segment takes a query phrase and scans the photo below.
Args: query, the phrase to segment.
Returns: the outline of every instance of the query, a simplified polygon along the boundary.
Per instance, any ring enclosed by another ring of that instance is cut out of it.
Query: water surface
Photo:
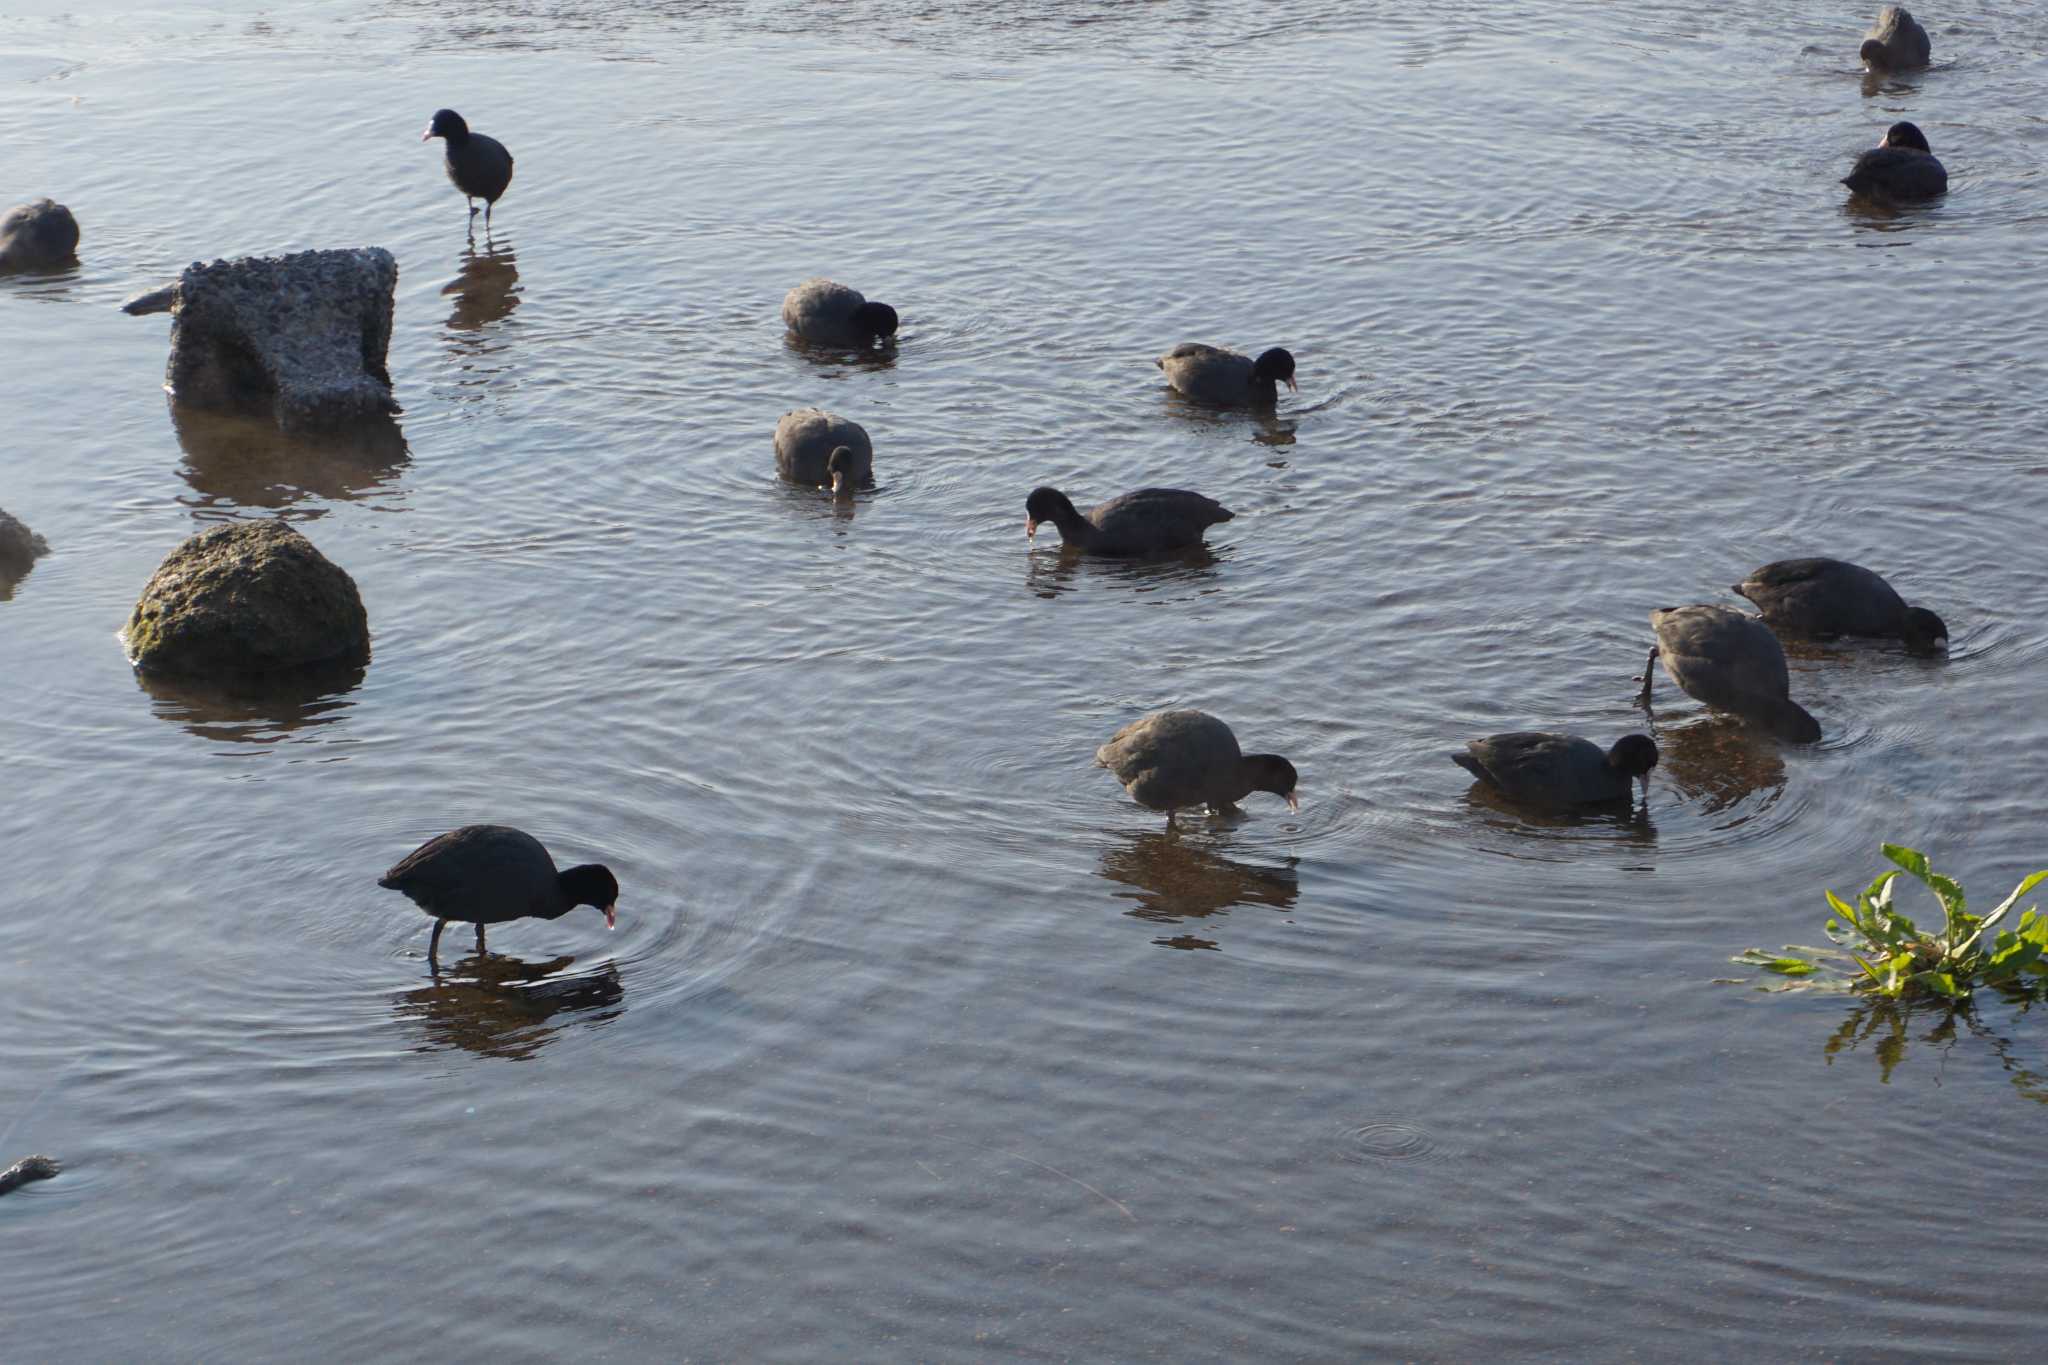
[[[1988,1000],[1965,1022],[1716,985],[1737,950],[1818,938],[1822,886],[1861,886],[1894,838],[1993,897],[2044,862],[2039,524],[2048,469],[2048,313],[2036,288],[2046,19],[2022,5],[1938,17],[1934,70],[1866,84],[1841,7],[1221,5],[410,4],[406,0],[81,6],[31,0],[0,21],[5,196],[56,195],[85,231],[75,271],[0,282],[0,501],[54,546],[0,606],[12,934],[0,959],[0,1159],[45,1150],[68,1171],[0,1203],[11,1350],[26,1359],[500,1355],[510,1358],[1368,1358],[2019,1355],[2039,1342],[2037,1186],[2047,1050],[2035,1018]],[[1945,664],[1869,643],[1795,651],[1793,689],[1828,732],[1812,749],[1763,746],[1660,681],[1653,723],[1666,757],[1642,813],[1561,821],[1499,808],[1445,758],[1468,735],[1539,726],[1609,738],[1631,727],[1651,608],[1710,600],[1767,559],[1817,552],[1875,565],[1952,626]],[[337,445],[165,407],[165,323],[115,306],[196,258],[369,243],[398,255],[397,426]],[[138,683],[113,635],[154,566],[181,538],[222,518],[290,517],[362,586],[375,641],[369,669],[290,696]],[[616,935],[589,911],[423,959],[430,923],[373,878],[426,836],[473,819],[521,824],[566,860],[604,859],[626,887]],[[1299,817],[1269,799],[1170,836],[1090,764],[1095,745],[1148,708],[1209,708],[1304,775]],[[1150,482],[1200,488],[1237,511],[1200,556],[1145,567],[1075,562],[1021,535],[1024,493],[1043,482],[1086,502]],[[1182,339],[1295,351],[1303,390],[1266,419],[1194,409],[1164,392],[1150,359]],[[842,509],[772,479],[775,418],[804,403],[842,411],[874,434],[879,488]],[[892,301],[906,321],[893,356],[863,359],[786,345],[778,300],[816,272]],[[1896,213],[1850,206],[1835,179],[1897,117],[1925,127],[1952,180],[1941,203]],[[518,172],[486,241],[418,133],[443,104],[512,147]]]

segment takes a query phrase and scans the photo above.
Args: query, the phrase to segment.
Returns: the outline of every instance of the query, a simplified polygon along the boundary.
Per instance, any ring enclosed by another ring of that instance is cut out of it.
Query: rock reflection
[[[623,987],[616,965],[609,961],[597,970],[578,975],[565,975],[577,960],[571,955],[533,962],[498,953],[464,958],[449,969],[435,972],[428,984],[398,994],[393,1001],[394,1014],[422,1035],[415,1051],[461,1049],[478,1055],[523,1060],[533,1058],[560,1033],[566,1021],[553,1022],[562,1015],[593,1024],[607,1022],[623,1012]]]
[[[1116,898],[1135,903],[1124,914],[1153,924],[1175,926],[1189,919],[1204,919],[1239,905],[1260,905],[1283,911],[1291,909],[1300,894],[1295,859],[1282,866],[1261,866],[1237,861],[1176,833],[1151,831],[1125,836],[1102,853],[1100,876],[1130,889],[1116,892]],[[1217,942],[1188,933],[1153,939],[1158,946],[1189,949],[1217,949]]]
[[[1840,1057],[1867,1050],[1880,1071],[1880,1082],[1888,1084],[1895,1069],[1904,1061],[1914,1040],[1910,1029],[1918,1022],[1928,1025],[1916,1040],[1944,1056],[1958,1045],[1963,1033],[1990,1048],[2010,1083],[2025,1098],[2048,1105],[2048,1074],[2023,1063],[2015,1054],[2012,1040],[1985,1025],[1975,1003],[1907,1002],[1889,999],[1861,999],[1823,1047],[1829,1066]],[[2019,1015],[2027,1013],[2032,1001],[2015,1001]]]
[[[1657,728],[1653,733],[1661,751],[1658,772],[1688,800],[1710,813],[1734,807],[1761,792],[1781,790],[1786,780],[1785,766],[1777,743],[1733,716],[1718,714],[1676,729]]]
[[[173,401],[170,406],[173,428],[186,461],[181,473],[198,498],[179,500],[197,512],[218,514],[245,508],[287,510],[307,498],[348,502],[367,497],[394,481],[410,460],[401,426],[388,416],[357,423],[340,431],[313,436],[284,434],[270,418],[188,408]],[[286,512],[302,520],[319,516],[322,508]]]
[[[487,237],[484,250],[478,253],[473,240],[462,253],[457,277],[442,289],[443,296],[452,297],[454,307],[445,325],[453,332],[477,332],[508,317],[520,304],[519,276],[514,249],[509,239],[500,244]]]
[[[169,676],[138,670],[135,675],[139,687],[152,698],[157,716],[181,725],[195,736],[218,741],[260,745],[279,743],[298,731],[338,721],[353,704],[348,696],[362,681],[368,668],[365,662],[347,662],[225,679]]]

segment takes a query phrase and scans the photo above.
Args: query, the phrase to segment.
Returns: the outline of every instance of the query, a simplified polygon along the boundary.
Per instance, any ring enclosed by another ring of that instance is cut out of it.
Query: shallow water
[[[11,1355],[40,1360],[343,1355],[645,1358],[1232,1357],[2014,1356],[2039,1342],[2037,1180],[2048,1048],[2035,1019],[1988,1000],[1965,1025],[1716,983],[1740,948],[1818,939],[1822,886],[1860,887],[1895,838],[1994,897],[2047,859],[2039,523],[2048,473],[2048,306],[2027,280],[2038,242],[2046,17],[2013,5],[1933,19],[1934,70],[1866,85],[1852,59],[1863,19],[1835,7],[1500,6],[683,4],[305,4],[103,7],[30,0],[0,19],[0,197],[58,196],[84,226],[76,271],[0,282],[0,501],[54,546],[0,606],[13,931],[0,958],[0,1162],[43,1150],[68,1169],[0,1202]],[[1795,651],[1794,689],[1828,733],[1810,750],[1761,745],[1659,681],[1647,812],[1559,821],[1499,808],[1444,757],[1468,735],[1521,727],[1628,730],[1653,607],[1711,600],[1764,560],[1811,552],[1871,563],[1951,625],[1945,664],[1872,643]],[[116,309],[193,258],[363,243],[397,253],[396,431],[338,448],[165,408],[165,322]],[[371,666],[312,695],[224,695],[137,681],[114,635],[157,561],[206,523],[289,516],[362,586],[375,638]],[[426,967],[427,921],[373,878],[429,834],[484,818],[521,824],[566,860],[604,859],[625,887],[616,935],[593,914],[504,927]],[[1301,815],[1268,798],[1170,837],[1090,762],[1117,725],[1166,704],[1201,705],[1302,771]],[[1200,556],[1155,566],[1079,564],[1021,536],[1023,494],[1045,481],[1087,502],[1146,482],[1198,487],[1237,511]],[[1184,338],[1295,351],[1303,390],[1267,420],[1195,410],[1164,393],[1150,358]],[[782,411],[816,402],[868,426],[880,485],[847,510],[775,484],[768,436]],[[905,316],[894,357],[861,360],[784,343],[780,294],[813,272],[856,283]],[[1946,200],[1899,213],[1849,206],[1834,178],[1897,117],[1920,122],[1952,174]],[[519,169],[487,243],[417,135],[441,104],[510,144]]]

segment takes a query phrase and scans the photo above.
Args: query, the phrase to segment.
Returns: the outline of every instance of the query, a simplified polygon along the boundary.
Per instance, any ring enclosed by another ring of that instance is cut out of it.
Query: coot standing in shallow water
[[[433,959],[444,924],[451,920],[475,923],[477,952],[485,950],[485,926],[529,917],[553,920],[584,904],[602,909],[609,929],[615,926],[618,885],[611,871],[600,864],[580,865],[558,872],[549,853],[537,839],[513,827],[472,824],[435,837],[404,858],[379,879],[378,886],[400,891],[436,920],[428,952]]]
[[[1649,655],[1638,700],[1645,709],[1649,707],[1655,668],[1659,661],[1683,691],[1711,707],[1730,712],[1791,742],[1817,743],[1823,734],[1817,720],[1789,697],[1789,670],[1782,646],[1762,620],[1723,606],[1696,605],[1653,611],[1649,617],[1658,642]]]
[[[1057,526],[1064,546],[1081,551],[1111,556],[1131,557],[1190,549],[1201,543],[1205,527],[1233,519],[1234,514],[1206,495],[1178,489],[1147,488],[1125,493],[1096,506],[1083,516],[1063,492],[1043,485],[1033,490],[1027,497],[1027,537],[1034,537],[1040,524],[1049,520]]]
[[[1783,632],[1817,638],[1848,636],[1902,639],[1909,653],[1928,656],[1946,647],[1948,632],[1943,620],[1928,608],[1908,605],[1881,575],[1855,564],[1828,558],[1778,560],[1757,569],[1731,589],[1757,606],[1766,621]]]
[[[450,108],[436,111],[421,141],[439,137],[446,139],[445,167],[450,180],[469,199],[469,212],[472,219],[476,212],[474,199],[484,199],[487,233],[490,225],[491,208],[507,189],[513,173],[513,157],[502,143],[487,135],[472,132],[462,117]]]
[[[1243,755],[1229,725],[1197,709],[1158,711],[1126,725],[1096,751],[1097,764],[1110,770],[1140,805],[1167,812],[1169,829],[1179,808],[1206,804],[1216,814],[1233,813],[1236,803],[1255,790],[1283,796],[1291,810],[1299,810],[1296,769],[1285,757],[1269,754]]]
[[[1925,135],[1914,123],[1902,121],[1891,125],[1878,146],[1862,153],[1849,175],[1840,181],[1858,195],[1878,201],[1918,200],[1936,197],[1946,192],[1947,178],[1944,166],[1934,157]]]

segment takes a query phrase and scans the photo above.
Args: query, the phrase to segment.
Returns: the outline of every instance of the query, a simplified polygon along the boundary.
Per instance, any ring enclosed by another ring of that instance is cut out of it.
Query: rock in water
[[[189,537],[163,561],[145,588],[122,635],[136,667],[172,674],[209,675],[276,671],[329,661],[366,661],[370,649],[366,614],[354,581],[288,524],[277,520],[225,524]]]
[[[62,1169],[59,1163],[43,1155],[31,1155],[0,1171],[0,1195],[4,1195],[29,1182],[54,1178]]]
[[[49,547],[44,538],[33,532],[22,522],[0,508],[0,576],[17,578],[26,574],[36,558],[49,552]]]
[[[0,218],[0,271],[55,269],[72,263],[80,236],[77,223],[69,209],[46,197],[13,208]]]
[[[271,415],[287,432],[327,428],[398,412],[386,363],[398,267],[390,251],[375,247],[193,263],[175,285],[131,299],[123,308],[133,315],[167,310],[174,314],[166,386],[178,401],[200,407],[238,409]]]

